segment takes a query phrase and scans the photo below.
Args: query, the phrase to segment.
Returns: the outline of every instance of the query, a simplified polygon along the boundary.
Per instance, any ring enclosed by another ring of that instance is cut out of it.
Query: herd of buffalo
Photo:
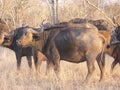
[[[66,22],[62,22],[58,24],[54,25],[48,24],[50,23],[43,24],[41,28],[36,28],[28,26],[20,27],[10,31],[7,25],[1,19],[0,24],[0,45],[1,45],[10,49],[14,51],[16,56],[17,62],[17,69],[20,70],[21,62],[21,58],[24,56],[28,57],[27,58],[28,64],[31,69],[32,67],[32,56],[33,56],[36,69],[37,70],[39,71],[38,68],[42,62],[42,61],[46,61],[47,63],[47,69],[46,74],[50,73],[50,69],[52,68],[55,72],[58,76],[59,75],[60,67],[60,60],[62,60],[75,63],[79,63],[85,61],[87,62],[88,73],[86,77],[86,81],[89,81],[90,77],[91,77],[94,70],[95,70],[95,66],[94,65],[96,60],[100,69],[101,74],[100,78],[100,82],[104,80],[105,66],[105,54],[108,54],[114,58],[114,60],[111,66],[111,70],[112,72],[114,68],[117,63],[120,63],[120,35],[120,26],[116,27],[111,33],[111,27],[106,20],[93,20],[81,19],[77,18]]]

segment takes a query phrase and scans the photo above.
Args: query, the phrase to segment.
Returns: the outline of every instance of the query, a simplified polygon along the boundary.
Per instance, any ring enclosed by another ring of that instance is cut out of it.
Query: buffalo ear
[[[40,40],[40,36],[36,35],[33,35],[33,39],[36,41]]]

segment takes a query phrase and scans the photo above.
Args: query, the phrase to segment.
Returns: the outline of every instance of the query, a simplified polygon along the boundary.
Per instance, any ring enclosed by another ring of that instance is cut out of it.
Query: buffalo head
[[[32,45],[32,43],[39,40],[40,39],[39,34],[39,33],[43,32],[43,30],[39,31],[39,32],[31,28],[28,28],[28,30],[27,28],[21,36],[20,39],[17,40],[17,43],[22,46],[25,47]]]
[[[4,38],[4,40],[2,44],[2,45],[6,46],[10,46],[12,44],[15,33],[14,31],[11,31],[7,33],[6,34]]]

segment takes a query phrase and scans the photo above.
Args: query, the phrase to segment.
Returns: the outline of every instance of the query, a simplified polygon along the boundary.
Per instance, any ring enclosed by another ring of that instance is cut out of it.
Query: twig
[[[104,13],[106,12],[104,12],[99,8],[93,4],[88,0],[86,0],[87,3],[98,10],[100,13],[101,11],[101,14],[105,16],[105,17],[112,25],[116,27],[116,23],[115,25],[112,20]]]

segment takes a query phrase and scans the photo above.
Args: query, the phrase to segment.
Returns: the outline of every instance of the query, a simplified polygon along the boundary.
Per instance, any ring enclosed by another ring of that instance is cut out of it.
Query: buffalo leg
[[[46,75],[49,75],[50,74],[52,69],[53,69],[53,64],[50,59],[48,59],[47,64],[47,68]]]
[[[40,68],[42,63],[42,60],[40,59],[38,59],[38,61],[36,65],[36,68],[38,72],[40,72]]]
[[[118,62],[118,61],[119,60],[115,59],[112,64],[111,67],[111,72],[113,72],[114,67],[115,67]]]
[[[101,53],[99,56],[98,54],[97,61],[97,62],[101,72],[100,78],[100,82],[104,80],[104,76],[105,68],[105,55],[104,53],[101,57]]]
[[[44,58],[42,53],[38,51],[36,53],[37,61],[38,59],[36,67],[37,65],[36,69],[37,67],[37,71],[38,69],[40,73],[40,69],[42,62],[45,58]]]
[[[94,70],[95,70],[94,61],[95,63],[95,57],[94,59],[93,55],[86,55],[87,64],[88,72],[86,79],[86,82],[90,82],[89,81],[92,75]]]
[[[30,56],[26,56],[27,58],[28,63],[30,70],[32,67],[32,57]]]
[[[58,74],[60,70],[60,57],[57,49],[55,48],[57,47],[53,44],[49,50],[49,53],[47,57],[48,57],[47,65],[48,63],[47,69],[50,69],[50,67],[54,66],[54,70],[57,75],[58,75]]]
[[[37,63],[38,63],[37,52],[34,52],[34,57],[33,55],[34,61],[34,62],[36,70],[37,72],[37,66],[38,68]]]
[[[21,63],[21,59],[22,57],[18,55],[16,55],[17,61],[17,70],[20,70]]]
[[[35,51],[34,53],[34,57],[33,55],[34,59],[35,67],[37,72],[40,72],[40,68],[42,61],[42,57],[39,57],[38,53],[39,55],[39,51]]]
[[[57,49],[55,48],[52,49],[53,55],[54,57],[53,58],[54,62],[53,60],[54,64],[54,70],[56,74],[59,74],[60,70],[60,57]]]

